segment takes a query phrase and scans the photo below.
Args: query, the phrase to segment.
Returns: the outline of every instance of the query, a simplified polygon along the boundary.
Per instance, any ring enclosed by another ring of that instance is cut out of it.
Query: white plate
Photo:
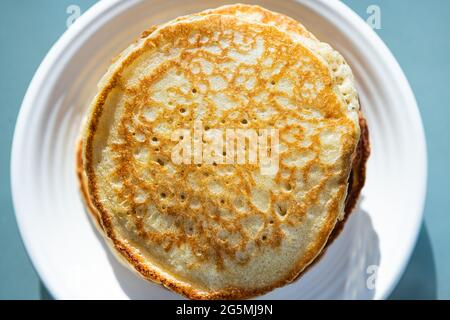
[[[97,298],[116,299],[129,298],[152,299],[179,298],[177,295],[151,283],[145,282],[117,263],[93,228],[80,200],[75,173],[75,145],[83,112],[94,94],[97,82],[105,71],[111,58],[138,36],[147,27],[181,15],[220,5],[222,1],[169,1],[165,0],[145,1],[131,0],[127,1],[101,1],[84,14],[56,43],[40,66],[25,96],[17,123],[13,144],[11,173],[14,204],[18,223],[28,252],[42,280],[55,298],[66,299]],[[426,148],[422,124],[413,94],[403,73],[393,56],[376,34],[351,10],[338,1],[317,0],[292,2],[273,0],[257,2],[270,9],[288,14],[302,22],[322,40],[330,43],[346,57],[355,73],[362,104],[369,123],[372,152],[368,165],[367,181],[357,212],[352,215],[343,233],[332,245],[323,259],[297,282],[267,294],[264,298],[282,299],[353,298],[361,299],[386,298],[395,286],[405,268],[415,244],[422,218],[426,184]]]

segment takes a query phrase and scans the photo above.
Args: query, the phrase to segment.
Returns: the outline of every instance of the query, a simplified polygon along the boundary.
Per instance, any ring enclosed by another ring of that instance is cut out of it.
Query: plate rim
[[[21,181],[20,150],[25,140],[26,121],[36,99],[44,79],[51,74],[51,68],[59,56],[63,55],[66,48],[86,27],[94,22],[98,16],[125,3],[120,0],[99,1],[91,7],[69,28],[62,35],[51,48],[39,66],[32,79],[24,96],[16,122],[12,145],[10,163],[11,191],[15,216],[21,238],[27,253],[40,279],[55,299],[64,299],[65,294],[59,288],[56,281],[46,269],[43,257],[38,254],[38,249],[33,244],[31,233],[27,232],[26,213],[22,209],[23,195],[20,188]],[[369,42],[373,48],[389,67],[394,78],[398,80],[403,90],[403,96],[408,102],[405,107],[409,108],[410,115],[414,123],[417,134],[420,138],[417,144],[419,158],[418,163],[421,167],[417,179],[420,191],[421,198],[417,200],[418,204],[414,216],[414,233],[402,260],[397,266],[394,278],[386,289],[380,295],[381,300],[388,298],[398,283],[406,268],[416,245],[423,219],[426,196],[428,173],[428,162],[427,147],[424,129],[416,99],[408,81],[398,62],[381,38],[351,9],[345,4],[339,1],[325,0],[295,0],[300,3],[315,10],[320,7],[324,10],[334,11],[361,34],[365,40]],[[127,6],[139,2],[139,0],[127,1]]]

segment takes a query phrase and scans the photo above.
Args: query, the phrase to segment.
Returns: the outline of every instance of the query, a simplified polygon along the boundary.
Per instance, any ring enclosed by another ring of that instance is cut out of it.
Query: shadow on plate
[[[425,300],[437,299],[437,283],[436,268],[429,233],[426,224],[424,223],[421,229],[416,247],[413,253],[410,261],[402,277],[397,286],[389,298],[396,300],[406,299]]]
[[[376,290],[376,275],[380,262],[380,257],[379,238],[373,226],[370,215],[360,207],[359,202],[355,212],[352,213],[344,228],[341,235],[337,238],[330,251],[336,248],[336,263],[330,261],[330,265],[337,265],[340,259],[342,265],[338,270],[335,282],[329,285],[333,287],[333,295],[332,299],[370,299],[374,298]]]
[[[380,257],[379,238],[374,228],[369,214],[361,208],[359,203],[345,224],[344,228],[341,233],[327,249],[323,256],[318,263],[314,265],[299,279],[299,283],[295,283],[290,285],[285,288],[287,296],[294,295],[301,299],[336,299],[340,300],[359,299],[371,299],[375,296],[376,290],[376,274],[380,261]],[[267,298],[271,298],[271,293]]]
[[[328,262],[323,261],[314,267],[298,280],[304,282],[303,278],[312,277],[321,279],[325,275],[332,276],[329,269],[337,266],[333,263],[337,261],[341,264],[338,279],[329,279],[330,283],[335,287],[333,291],[334,295],[328,298],[355,299],[371,299],[376,291],[366,284],[370,281],[371,272],[370,268],[378,266],[380,261],[379,242],[378,237],[373,227],[369,214],[358,207],[355,212],[349,220],[343,232],[328,250],[322,260],[327,260],[331,257],[333,261]],[[97,232],[96,228],[91,221],[91,225],[105,250],[119,284],[127,296],[131,299],[143,299],[154,297],[156,284],[144,281],[137,275],[121,264],[111,252],[101,235]],[[180,298],[180,296],[164,288],[158,294],[158,299],[175,299]],[[290,285],[283,289],[288,291],[293,290],[298,291],[298,285]],[[273,292],[265,296],[270,299]],[[324,266],[327,270],[321,270]],[[320,274],[315,276],[314,273]]]
[[[345,257],[341,257],[345,262],[344,272],[338,275],[344,279],[342,288],[334,290],[341,295],[335,298],[346,299],[373,299],[376,292],[376,276],[380,261],[380,255],[379,238],[373,226],[372,220],[370,216],[365,210],[361,209],[359,202],[355,211],[351,214],[350,219],[345,226],[348,230],[341,235],[337,240],[342,242],[348,248],[344,253]]]
[[[334,292],[340,292],[338,299],[369,299],[373,297],[376,289],[371,288],[371,276],[380,262],[379,241],[368,213],[358,207],[349,220],[342,233],[328,250],[320,262],[297,281],[311,281],[322,274],[327,265],[332,262],[327,260],[335,260],[336,256],[345,255],[341,262],[339,280],[334,282]],[[435,299],[437,295],[436,274],[434,260],[427,228],[423,224],[419,237],[417,245],[407,268],[398,285],[390,297],[392,299]],[[107,254],[109,260],[119,283],[127,296],[131,299],[143,299],[154,296],[154,290],[156,285],[145,281],[121,264],[110,251],[104,240],[90,220],[91,226]],[[180,297],[166,289],[158,296],[162,299],[175,299]],[[41,299],[46,300],[52,299],[51,295],[42,283],[40,285]],[[284,287],[288,290],[298,290],[296,284]]]

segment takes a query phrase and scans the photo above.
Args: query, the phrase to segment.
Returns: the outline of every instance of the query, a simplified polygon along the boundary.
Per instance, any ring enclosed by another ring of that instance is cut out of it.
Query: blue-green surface
[[[450,164],[450,18],[450,0],[344,0],[348,5],[365,19],[369,16],[365,11],[370,4],[378,5],[381,10],[381,29],[376,31],[391,49],[405,72],[415,93],[423,119],[427,138],[429,155],[429,178],[425,218],[417,246],[406,272],[391,297],[395,299],[435,299],[450,299],[450,174],[447,169]],[[76,4],[84,11],[93,4],[95,0],[0,0],[0,59],[2,74],[0,81],[2,115],[0,119],[0,163],[0,203],[2,211],[0,215],[0,299],[35,299],[48,297],[27,257],[17,229],[11,201],[10,182],[10,150],[15,122],[23,96],[31,79],[39,64],[51,46],[66,29],[67,9],[69,5]]]

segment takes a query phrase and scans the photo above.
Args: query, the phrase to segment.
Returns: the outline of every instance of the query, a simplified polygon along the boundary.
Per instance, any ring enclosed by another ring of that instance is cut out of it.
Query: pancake
[[[172,22],[155,28],[118,57],[100,83],[99,91],[90,108],[82,138],[82,166],[80,173],[85,189],[85,198],[101,230],[114,250],[125,263],[147,279],[155,281],[190,298],[245,298],[263,293],[292,281],[320,254],[337,222],[343,215],[350,173],[360,135],[358,115],[359,107],[351,93],[355,92],[351,70],[345,68],[338,78],[332,70],[333,65],[299,39],[276,27],[224,14],[213,13]],[[194,128],[196,120],[201,120],[206,128],[278,129],[280,138],[280,160],[278,170],[271,175],[261,175],[261,166],[254,163],[235,165],[211,163],[175,165],[169,158],[175,145],[170,133],[183,128]],[[335,64],[340,63],[328,46],[323,53]],[[343,91],[343,82],[352,88]]]
[[[212,14],[229,15],[239,18],[239,19],[253,23],[259,23],[275,27],[287,33],[296,42],[300,42],[309,49],[319,58],[324,60],[337,84],[339,93],[343,95],[346,102],[351,108],[359,108],[358,96],[354,84],[353,76],[350,68],[341,54],[331,48],[329,44],[320,41],[300,23],[293,19],[279,13],[273,12],[256,5],[237,4],[220,6],[219,8],[206,10],[199,13],[185,16],[175,19],[174,22],[187,21],[194,19],[199,16],[204,16]],[[157,29],[157,27],[153,27],[143,33],[143,37],[147,36]]]
[[[327,61],[335,79],[343,79],[342,74],[347,75],[351,73],[350,68],[341,55],[335,51],[326,43],[321,42],[299,22],[285,15],[271,11],[257,5],[237,4],[232,4],[202,11],[202,12],[177,18],[173,21],[179,21],[188,20],[193,17],[214,14],[231,15],[252,22],[261,23],[274,26],[286,32],[297,40],[305,42],[310,49]],[[370,154],[370,148],[367,124],[365,119],[361,111],[359,111],[359,123],[362,133],[361,138],[358,144],[352,169],[350,176],[345,209],[345,219],[340,220],[329,240],[334,240],[343,228],[345,221],[353,210],[356,205],[358,199],[365,182],[365,176],[366,162]],[[344,83],[340,86],[342,93],[353,100],[351,104],[358,104],[356,91],[353,85],[353,79],[349,78],[350,84]],[[154,26],[142,33],[141,37],[145,38],[158,28]]]
[[[210,9],[191,15],[181,17],[174,20],[175,21],[187,20],[194,16],[202,16],[212,14],[232,15],[241,19],[252,22],[261,23],[274,26],[286,32],[292,37],[305,43],[309,49],[326,60],[331,72],[338,83],[342,81],[339,86],[342,93],[347,99],[347,103],[358,105],[356,89],[353,84],[354,80],[347,75],[351,73],[350,68],[343,57],[338,52],[333,50],[328,44],[320,41],[299,22],[285,15],[271,11],[257,5],[237,4],[225,5],[214,9]],[[338,226],[334,230],[330,240],[334,240],[343,228],[345,221],[356,205],[358,199],[365,182],[365,175],[366,163],[370,153],[370,147],[367,123],[360,109],[359,114],[359,123],[361,130],[361,138],[358,144],[350,176],[345,208],[345,218],[338,222]],[[154,26],[141,35],[145,37],[152,33],[158,27]],[[347,78],[350,84],[344,83],[341,79]]]

